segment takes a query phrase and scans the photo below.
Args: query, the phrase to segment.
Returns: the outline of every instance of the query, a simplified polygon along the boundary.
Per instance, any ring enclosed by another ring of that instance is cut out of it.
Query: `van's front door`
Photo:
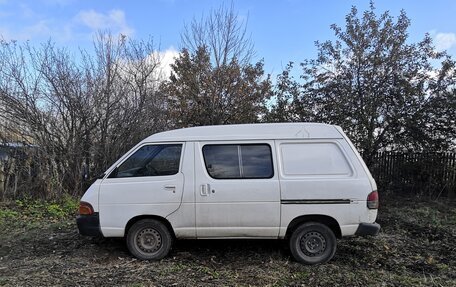
[[[182,154],[184,143],[167,143],[165,144],[145,144],[137,149],[125,160],[101,183],[99,197],[100,222],[102,233],[106,236],[123,236],[126,224],[133,217],[141,215],[154,215],[165,217],[179,208],[181,203],[184,181],[184,176],[181,170]]]
[[[252,237],[259,237],[276,238],[279,232],[280,216],[280,194],[278,177],[276,173],[275,157],[274,152],[274,141],[225,142],[211,141],[195,143],[195,187],[196,229],[198,238],[223,237],[235,237],[239,238]]]

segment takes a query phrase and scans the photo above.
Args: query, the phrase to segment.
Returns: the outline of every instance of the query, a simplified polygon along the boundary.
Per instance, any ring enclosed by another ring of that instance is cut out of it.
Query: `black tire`
[[[170,251],[172,244],[172,237],[167,227],[159,221],[152,219],[143,219],[132,225],[128,232],[126,240],[127,242],[127,246],[131,254],[137,258],[143,260],[159,260],[165,257]]]
[[[337,243],[336,238],[332,230],[327,226],[323,224],[315,222],[309,222],[301,225],[293,232],[289,240],[290,250],[296,261],[306,264],[311,265],[325,263],[332,259],[336,251],[336,247]]]

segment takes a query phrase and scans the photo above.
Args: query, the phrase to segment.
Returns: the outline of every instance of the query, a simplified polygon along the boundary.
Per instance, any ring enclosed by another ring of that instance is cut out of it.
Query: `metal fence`
[[[404,193],[422,195],[428,196],[432,198],[447,196],[454,198],[456,191],[456,153],[407,153],[385,152],[378,152],[375,156],[369,168],[372,174],[376,180],[380,189],[387,190],[397,193]]]

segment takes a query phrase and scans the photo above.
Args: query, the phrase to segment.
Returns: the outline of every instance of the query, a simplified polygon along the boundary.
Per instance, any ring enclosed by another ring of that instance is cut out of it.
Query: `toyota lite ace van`
[[[376,222],[378,203],[377,186],[368,169],[354,146],[339,126],[314,123],[274,123],[196,127],[174,130],[155,134],[143,140],[124,155],[115,163],[89,188],[81,199],[77,221],[79,231],[82,235],[112,237],[124,237],[131,254],[139,259],[156,260],[163,258],[169,253],[174,239],[220,239],[237,238],[260,239],[287,239],[293,258],[299,262],[310,264],[325,263],[335,255],[337,238],[356,235],[377,235],[381,227]]]

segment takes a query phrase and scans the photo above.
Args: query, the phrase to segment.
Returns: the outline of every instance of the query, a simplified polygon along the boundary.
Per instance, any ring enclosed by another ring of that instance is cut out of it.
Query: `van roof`
[[[210,126],[192,127],[167,131],[154,134],[143,140],[143,142],[178,141],[222,140],[244,140],[273,139],[308,139],[343,138],[338,126],[319,123],[260,123],[256,124],[222,125]]]

